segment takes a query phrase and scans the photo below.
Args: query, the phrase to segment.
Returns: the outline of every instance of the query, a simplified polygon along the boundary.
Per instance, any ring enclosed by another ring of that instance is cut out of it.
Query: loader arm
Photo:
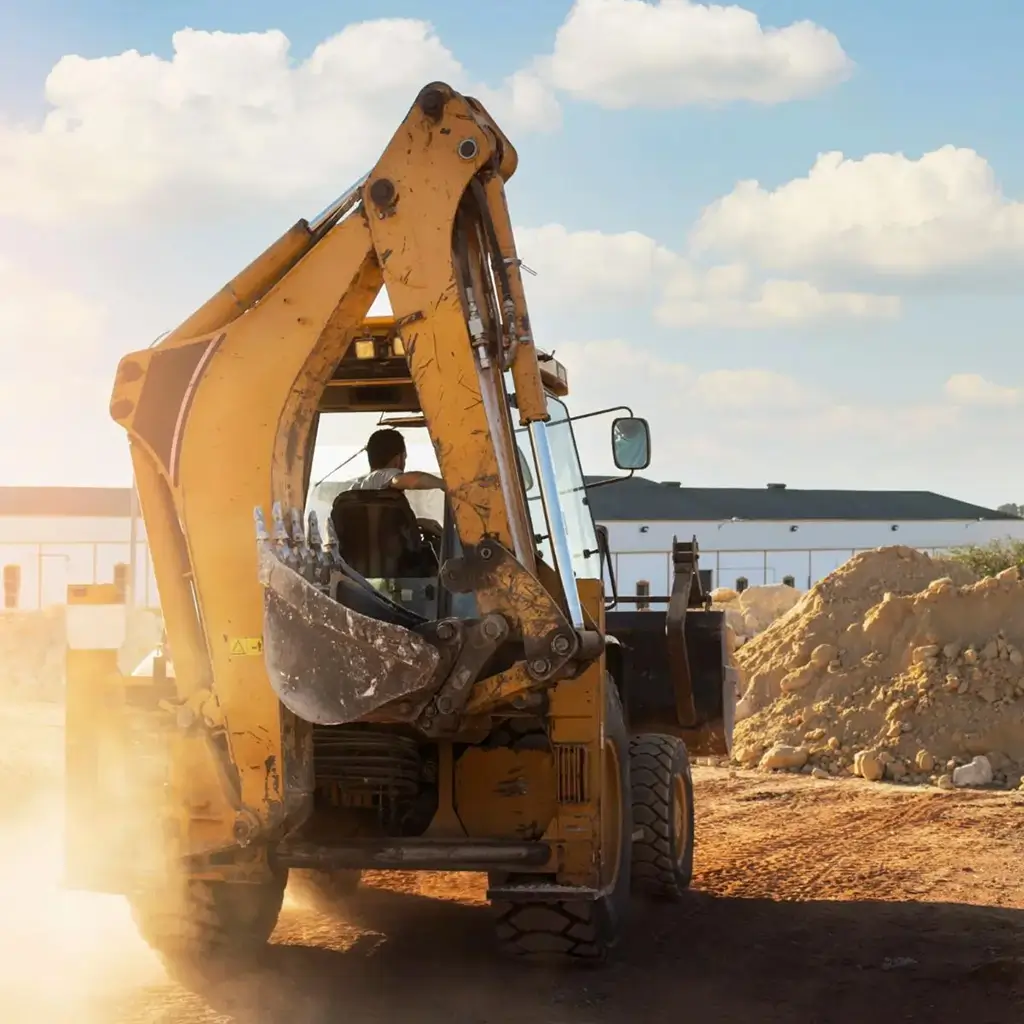
[[[175,670],[177,742],[192,752],[172,762],[191,766],[170,781],[186,806],[178,851],[192,854],[246,844],[256,834],[282,833],[307,813],[313,785],[310,729],[319,712],[344,722],[400,705],[403,692],[414,693],[412,717],[454,673],[475,686],[475,709],[544,687],[597,657],[603,642],[582,614],[555,492],[544,392],[503,187],[517,167],[516,151],[479,103],[437,82],[423,89],[370,174],[313,222],[300,221],[170,335],[120,361],[110,414],[128,432],[137,486]],[[413,624],[387,609],[377,614],[356,580],[340,580],[355,602],[342,607],[303,578],[298,561],[308,556],[307,542],[291,529],[291,510],[303,510],[317,406],[381,287],[386,288],[448,496],[463,554],[445,564],[442,579],[452,589],[474,592],[481,620],[471,625]],[[282,617],[316,635],[302,667],[318,685],[337,687],[346,675],[371,681],[333,711],[290,714],[306,707],[288,642],[273,643],[265,632]],[[511,370],[520,424],[528,428],[541,480],[556,566],[537,562],[504,378]],[[519,645],[516,659],[484,677],[485,655],[507,637]],[[344,634],[353,646],[335,660],[324,637]],[[254,545],[253,511],[267,529]],[[393,687],[385,694],[375,682],[387,674]]]

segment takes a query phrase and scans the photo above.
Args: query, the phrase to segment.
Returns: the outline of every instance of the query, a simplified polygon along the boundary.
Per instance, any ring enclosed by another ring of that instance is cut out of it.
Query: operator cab
[[[341,481],[363,473],[364,462],[354,462],[308,487],[307,509],[316,508],[321,521],[330,514],[339,538],[340,553],[347,563],[381,593],[429,621],[450,615],[465,619],[477,615],[475,597],[453,594],[441,588],[439,566],[461,552],[450,504],[439,491],[341,490]],[[424,463],[408,467],[439,473],[406,358],[405,346],[393,317],[368,317],[325,388],[310,441],[315,447],[333,413],[345,413],[361,425],[363,440],[376,428],[389,425],[402,431],[412,459],[414,450]],[[572,573],[578,578],[600,579],[604,575],[597,533],[589,504],[570,414],[562,400],[568,393],[567,372],[555,358],[538,352],[542,380],[551,417],[546,427],[554,464],[555,483],[568,537]],[[515,427],[520,470],[539,558],[550,568],[556,567],[533,451],[525,428]],[[628,417],[615,420],[612,439],[618,468],[645,468],[647,456],[630,467],[619,460],[620,436],[631,426],[642,426],[643,448],[650,446],[646,422]]]
[[[307,482],[307,508],[315,509],[321,522],[329,517],[338,537],[339,551],[346,564],[386,597],[428,621],[449,615],[469,618],[477,613],[474,596],[450,594],[440,586],[440,565],[459,550],[450,509],[443,491],[342,490],[342,482],[366,472],[365,454],[355,460],[332,471],[325,479]],[[333,414],[350,414],[345,419],[358,425],[364,439],[378,427],[392,427],[401,431],[414,462],[432,449],[405,357],[405,348],[392,317],[381,317],[364,320],[363,333],[354,340],[324,391],[313,433],[313,445],[323,436]],[[410,467],[438,473],[435,459],[432,464],[418,464]]]

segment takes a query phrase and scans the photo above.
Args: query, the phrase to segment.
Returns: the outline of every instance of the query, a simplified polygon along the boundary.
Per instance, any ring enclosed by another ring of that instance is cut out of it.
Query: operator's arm
[[[405,490],[417,490],[444,489],[444,483],[440,478],[432,474],[420,471],[411,471],[398,474],[390,482],[389,487]]]

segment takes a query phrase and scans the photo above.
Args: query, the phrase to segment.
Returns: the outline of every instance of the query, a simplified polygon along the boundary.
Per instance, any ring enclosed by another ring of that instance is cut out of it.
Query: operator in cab
[[[389,488],[400,490],[444,490],[443,481],[435,475],[420,471],[406,471],[407,452],[404,438],[399,431],[391,428],[385,428],[375,431],[368,440],[366,450],[370,469],[368,473],[341,484],[340,491],[359,490],[381,490]]]
[[[342,555],[353,568],[367,578],[433,576],[437,574],[442,527],[439,520],[426,513],[431,504],[429,492],[444,494],[443,480],[428,472],[406,470],[407,450],[403,434],[392,428],[377,429],[369,438],[366,447],[369,471],[363,475],[341,483],[333,500],[330,514]],[[381,497],[377,500],[365,492],[379,492]]]

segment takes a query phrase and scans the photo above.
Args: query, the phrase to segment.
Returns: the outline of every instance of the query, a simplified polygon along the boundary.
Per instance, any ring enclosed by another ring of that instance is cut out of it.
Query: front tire
[[[199,880],[184,880],[161,891],[136,895],[130,898],[133,916],[140,935],[160,956],[168,967],[175,972],[200,970],[227,961],[248,961],[262,952],[275,928],[281,910],[288,873],[279,873],[266,883],[233,883]]]
[[[643,835],[633,844],[632,883],[635,892],[658,899],[678,901],[690,886],[693,874],[694,848],[694,802],[692,776],[687,750],[682,740],[668,735],[651,733],[638,735],[631,740],[630,753],[634,825]]]
[[[601,851],[604,892],[595,900],[570,900],[550,902],[513,902],[495,903],[496,933],[503,951],[519,957],[546,962],[602,963],[617,944],[630,901],[632,831],[629,743],[621,702],[614,682],[609,678],[606,683],[603,772]]]

